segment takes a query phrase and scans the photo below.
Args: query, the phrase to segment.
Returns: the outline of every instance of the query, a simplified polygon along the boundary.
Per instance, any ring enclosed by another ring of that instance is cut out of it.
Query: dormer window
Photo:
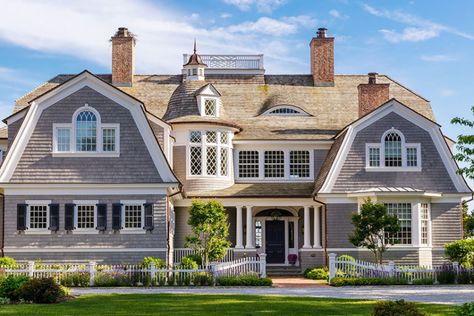
[[[421,147],[419,143],[406,143],[404,135],[399,131],[393,128],[383,134],[380,143],[370,144],[366,144],[366,171],[421,171]]]
[[[211,84],[206,84],[199,89],[195,92],[198,109],[201,116],[210,117],[219,117],[222,107],[221,96],[215,87]]]
[[[72,118],[72,122],[63,124],[59,123],[53,124],[53,155],[58,156],[88,156],[92,155],[115,156],[119,156],[119,124],[102,123],[99,112],[86,104],[75,112]]]
[[[216,117],[217,115],[217,104],[216,99],[205,99],[204,104],[204,112],[205,116],[209,116]]]
[[[263,115],[282,116],[309,116],[309,114],[301,109],[297,107],[288,105],[283,105],[279,106],[273,107],[264,112]]]

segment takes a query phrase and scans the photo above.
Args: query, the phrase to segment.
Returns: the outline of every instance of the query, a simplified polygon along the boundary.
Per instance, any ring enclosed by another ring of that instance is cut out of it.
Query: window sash
[[[264,152],[264,174],[266,178],[285,178],[285,166],[284,151],[269,150]]]
[[[111,128],[107,127],[102,129],[102,150],[105,152],[115,152],[116,150],[116,128]]]
[[[309,151],[305,150],[298,150],[296,151],[290,151],[290,160],[289,164],[290,172],[290,178],[310,178],[310,155]]]
[[[31,230],[47,230],[49,226],[49,206],[42,204],[33,204],[28,206],[28,213],[27,215],[28,223],[27,227]]]
[[[204,115],[207,116],[216,117],[217,115],[217,103],[216,99],[204,99]]]
[[[97,209],[95,204],[80,204],[75,206],[75,225],[76,229],[81,230],[88,230],[95,229],[97,225]]]
[[[385,203],[385,205],[389,214],[396,215],[398,218],[400,223],[401,229],[395,236],[393,239],[398,242],[395,244],[404,245],[412,245],[412,203]]]
[[[228,177],[229,175],[230,139],[229,132],[216,130],[207,130],[203,131],[190,131],[189,135],[188,166],[188,176]]]
[[[139,229],[143,229],[144,225],[144,209],[142,204],[124,204],[123,207],[123,225],[124,229],[130,229],[128,230]]]
[[[57,148],[56,148],[58,152],[69,152],[71,147],[70,148],[71,138],[71,129],[69,128],[64,128],[58,127],[56,131],[57,133]]]
[[[238,158],[239,178],[259,178],[259,151],[243,150],[238,152]]]
[[[420,241],[422,245],[429,245],[430,235],[430,211],[429,204],[427,203],[421,203],[420,206],[420,225],[421,239]]]

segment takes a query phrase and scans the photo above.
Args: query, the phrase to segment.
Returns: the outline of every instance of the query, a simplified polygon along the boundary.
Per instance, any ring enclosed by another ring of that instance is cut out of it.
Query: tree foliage
[[[369,249],[374,255],[376,263],[382,263],[382,257],[384,252],[388,249],[390,245],[397,243],[395,236],[401,229],[397,216],[389,214],[385,205],[381,203],[373,203],[369,198],[361,205],[360,212],[354,212],[352,216],[352,223],[354,226],[354,230],[349,237],[350,242],[357,247],[363,247]]]
[[[463,220],[464,238],[470,238],[474,237],[474,212],[469,212],[467,202],[462,205],[463,216]]]
[[[463,163],[464,166],[459,168],[458,172],[468,178],[474,179],[474,135],[466,135],[462,134],[457,137],[457,142],[456,146],[457,152],[453,157],[456,161]],[[464,118],[456,117],[451,120],[452,124],[464,126],[470,128],[474,128],[474,121]],[[474,115],[474,107],[472,107],[471,111]]]
[[[186,237],[186,247],[190,247],[202,256],[204,265],[208,266],[210,260],[211,261],[222,259],[225,255],[230,243],[227,239],[229,226],[224,206],[215,200],[211,200],[206,202],[197,199],[193,201],[189,210],[190,216],[188,223],[192,229],[192,234]]]

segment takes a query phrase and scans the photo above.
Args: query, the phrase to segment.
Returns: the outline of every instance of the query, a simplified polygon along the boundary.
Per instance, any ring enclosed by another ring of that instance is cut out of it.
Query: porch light
[[[280,219],[282,215],[282,214],[279,210],[275,210],[271,212],[270,216],[272,217],[273,221],[276,221]]]

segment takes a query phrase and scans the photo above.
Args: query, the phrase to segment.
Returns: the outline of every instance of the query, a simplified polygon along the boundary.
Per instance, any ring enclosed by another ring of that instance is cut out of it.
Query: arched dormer
[[[271,108],[265,111],[262,115],[276,116],[311,116],[307,112],[298,107],[290,105],[280,105],[272,107]]]
[[[406,143],[404,134],[399,130],[392,128],[384,132],[381,137],[380,143],[372,143],[366,144],[366,171],[421,171],[421,145],[418,143]]]
[[[72,116],[71,123],[57,123],[53,124],[53,155],[60,156],[118,156],[120,152],[120,124],[102,123],[100,113],[95,109],[86,104],[84,106],[77,109]]]

